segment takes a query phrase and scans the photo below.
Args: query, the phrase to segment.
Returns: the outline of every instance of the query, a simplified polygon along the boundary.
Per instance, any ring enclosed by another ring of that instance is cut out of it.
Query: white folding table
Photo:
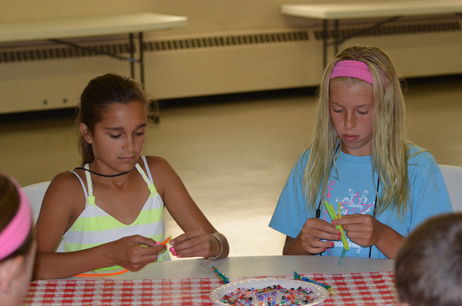
[[[143,32],[164,29],[182,27],[187,25],[187,18],[182,16],[177,16],[149,13],[139,13],[137,14],[74,18],[69,18],[42,20],[18,21],[0,23],[0,43],[10,43],[14,42],[46,40],[68,45],[77,48],[86,49],[98,54],[102,54],[130,62],[131,76],[134,77],[134,64],[139,62],[141,83],[144,84],[144,59]],[[125,34],[129,33],[130,47],[130,56],[126,57],[116,54],[101,51],[81,46],[64,40],[73,38],[94,37]],[[135,47],[134,42],[134,36],[136,32],[138,36],[139,46],[139,54],[137,59],[134,54]]]
[[[390,18],[386,20],[378,23],[373,27],[379,27],[384,24],[408,16],[454,14],[462,12],[462,1],[456,0],[447,0],[431,1],[425,0],[423,1],[400,1],[364,2],[315,4],[303,4],[291,5],[293,4],[282,5],[281,10],[282,14],[308,18],[319,19],[323,21],[323,62],[325,67],[327,63],[328,33],[327,34],[328,21],[334,21],[334,40],[333,42],[335,55],[338,51],[338,46],[344,41],[354,36],[339,38],[339,20],[356,19],[381,18]]]

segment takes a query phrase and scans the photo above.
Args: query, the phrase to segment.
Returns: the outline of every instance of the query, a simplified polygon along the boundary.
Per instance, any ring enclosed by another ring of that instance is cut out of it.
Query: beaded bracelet
[[[217,256],[207,258],[205,262],[201,263],[202,267],[203,266],[207,265],[210,260],[214,260],[219,258],[221,255],[223,251],[223,243],[222,241],[216,233],[209,233],[209,235],[211,235],[219,242],[220,246],[220,250]]]
[[[220,250],[218,254],[219,255],[217,255],[213,257],[212,257],[207,258],[210,260],[214,260],[218,259],[221,255],[223,251],[223,243],[219,236],[215,233],[209,233],[209,235],[211,235],[218,241],[220,246]]]

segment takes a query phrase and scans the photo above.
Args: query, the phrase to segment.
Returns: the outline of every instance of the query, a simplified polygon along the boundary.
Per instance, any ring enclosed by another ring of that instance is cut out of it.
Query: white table
[[[225,273],[228,278],[263,276],[280,276],[291,275],[295,270],[299,273],[321,273],[328,274],[362,272],[386,272],[394,270],[394,260],[389,260],[347,257],[344,258],[342,265],[338,265],[338,257],[324,256],[249,256],[247,257],[229,257],[221,260],[211,261],[206,266],[200,265],[206,261],[202,259],[187,259],[155,263],[151,264],[137,272],[127,272],[123,274],[109,277],[112,279],[165,279],[200,278],[209,278],[214,276],[211,266],[215,266],[220,271]]]
[[[42,20],[18,21],[0,23],[0,43],[8,43],[24,41],[48,40],[68,45],[77,48],[89,49],[64,41],[64,39],[105,36],[112,35],[129,34],[130,44],[130,57],[123,57],[119,55],[92,50],[95,53],[108,55],[118,59],[130,61],[131,74],[134,78],[134,63],[140,63],[140,68],[141,82],[144,83],[144,61],[143,32],[171,28],[182,27],[187,25],[187,17],[148,13],[125,15],[73,18]],[[138,32],[139,48],[139,56],[137,60],[134,56],[134,34]]]
[[[324,68],[327,62],[328,32],[327,34],[328,21],[334,21],[334,52],[337,53],[339,44],[351,37],[344,38],[340,40],[338,33],[339,20],[371,18],[390,18],[380,23],[373,27],[379,27],[384,24],[406,16],[433,15],[462,13],[462,1],[456,0],[446,0],[430,1],[426,0],[424,1],[401,1],[346,3],[309,4],[291,5],[292,4],[282,5],[281,10],[282,14],[307,18],[319,19],[323,20],[323,50]]]

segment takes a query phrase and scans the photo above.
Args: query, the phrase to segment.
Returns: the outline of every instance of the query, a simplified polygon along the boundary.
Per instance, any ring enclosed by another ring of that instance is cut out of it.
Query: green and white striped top
[[[71,252],[90,248],[133,235],[141,235],[159,241],[163,241],[165,237],[164,212],[164,204],[162,199],[155,187],[153,181],[146,158],[141,156],[148,174],[148,177],[139,164],[136,165],[136,168],[145,181],[150,192],[150,194],[140,213],[134,222],[128,225],[119,221],[107,213],[97,205],[97,199],[94,198],[92,182],[90,173],[86,170],[87,190],[81,178],[73,171],[80,181],[86,198],[85,208],[78,218],[70,228],[63,236],[62,246],[65,252]],[[168,251],[164,251],[162,254],[159,254],[158,261],[170,260]],[[117,266],[115,267],[103,268],[98,270],[109,270],[121,268]],[[87,163],[84,168],[90,168]]]

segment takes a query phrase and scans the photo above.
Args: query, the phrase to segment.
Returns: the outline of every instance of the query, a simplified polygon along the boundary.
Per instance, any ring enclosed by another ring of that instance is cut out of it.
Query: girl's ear
[[[22,272],[20,270],[24,261],[24,256],[17,256],[0,263],[0,295],[10,295],[13,290],[14,278]]]
[[[79,127],[80,131],[81,134],[83,138],[87,143],[91,144],[93,141],[92,133],[91,132],[88,127],[84,123],[80,123]]]

